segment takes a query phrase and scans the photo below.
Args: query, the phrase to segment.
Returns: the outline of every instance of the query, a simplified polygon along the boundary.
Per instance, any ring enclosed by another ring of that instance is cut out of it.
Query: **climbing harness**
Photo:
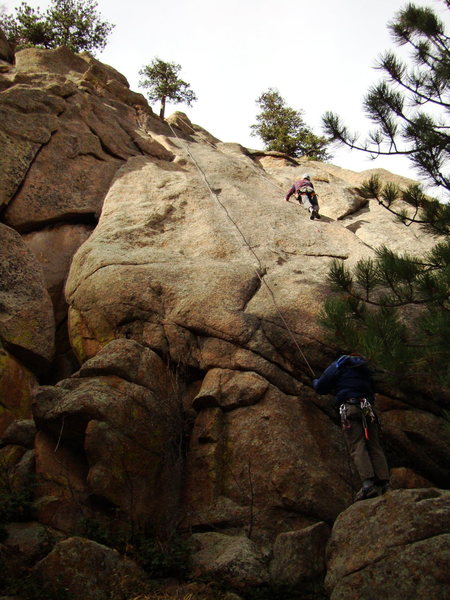
[[[351,424],[348,415],[347,405],[359,405],[362,415],[362,423],[366,440],[369,440],[368,420],[373,423],[376,422],[376,417],[371,404],[366,398],[349,398],[347,401],[340,405],[339,410],[342,428],[343,430],[351,428]]]
[[[270,296],[273,304],[285,328],[298,351],[314,378],[315,374],[305,355],[301,349],[282,312],[278,305],[273,291],[265,279],[263,278],[265,269],[263,267],[260,259],[247,239],[238,224],[233,218],[227,208],[220,199],[218,193],[212,189],[205,174],[188,147],[180,138],[170,123],[167,123],[173,134],[180,142],[184,146],[187,153],[200,174],[212,197],[221,207],[242,238],[245,244],[257,261],[258,267],[255,272],[261,284],[264,285]]]

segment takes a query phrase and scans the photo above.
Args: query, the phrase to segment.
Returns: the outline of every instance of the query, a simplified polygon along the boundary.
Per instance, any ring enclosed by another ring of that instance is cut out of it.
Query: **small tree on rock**
[[[115,25],[102,20],[97,11],[97,2],[93,0],[53,0],[45,13],[31,7],[24,1],[15,11],[15,16],[6,14],[1,16],[0,26],[4,31],[8,41],[18,49],[31,46],[47,48],[55,48],[63,45],[75,52],[101,50],[105,47],[108,37]]]
[[[256,101],[260,108],[260,113],[256,116],[257,124],[251,125],[251,135],[260,137],[264,143],[266,150],[282,152],[294,157],[306,156],[318,160],[324,161],[331,158],[326,151],[328,141],[323,137],[315,135],[305,123],[302,117],[302,111],[297,111],[287,106],[285,101],[276,89],[271,88],[263,93]]]
[[[150,65],[144,66],[139,72],[141,79],[138,85],[147,90],[147,96],[151,103],[157,101],[161,102],[160,113],[160,117],[164,119],[166,102],[170,101],[176,103],[185,103],[190,107],[197,98],[194,92],[190,89],[190,85],[178,77],[181,67],[179,64],[166,62],[156,57]]]

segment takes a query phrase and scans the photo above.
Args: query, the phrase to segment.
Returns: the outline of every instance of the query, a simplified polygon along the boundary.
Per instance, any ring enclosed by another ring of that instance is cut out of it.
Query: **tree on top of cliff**
[[[97,2],[93,0],[53,0],[45,13],[31,7],[24,1],[15,11],[15,16],[6,14],[1,16],[0,26],[4,31],[8,41],[18,49],[28,47],[55,48],[63,45],[75,52],[100,50],[105,47],[108,37],[115,25],[102,20],[97,11]]]
[[[420,175],[435,185],[450,191],[450,174],[444,170],[450,163],[450,137],[448,119],[450,108],[450,59],[449,38],[446,34],[444,25],[431,8],[420,7],[410,4],[400,12],[389,26],[395,42],[401,46],[406,46],[411,50],[412,64],[405,63],[390,50],[381,56],[377,67],[386,74],[384,80],[371,88],[364,101],[364,109],[376,126],[366,141],[359,143],[357,134],[351,133],[335,113],[328,112],[322,117],[326,133],[334,140],[353,148],[367,152],[375,157],[379,155],[403,155],[408,157]]]
[[[161,103],[160,112],[160,117],[164,119],[166,102],[185,103],[189,106],[198,99],[194,92],[190,89],[190,85],[178,77],[181,67],[179,64],[166,62],[156,57],[150,65],[143,66],[139,73],[141,79],[138,85],[147,90],[147,96],[151,102],[158,101]]]
[[[423,230],[436,237],[439,243],[422,258],[409,254],[398,255],[385,246],[377,250],[375,259],[360,260],[351,272],[342,261],[333,260],[328,279],[342,294],[328,298],[324,306],[323,322],[341,346],[354,348],[371,357],[377,365],[393,375],[398,382],[407,382],[440,393],[448,386],[450,375],[450,303],[450,206],[424,194],[419,184],[402,191],[390,183],[383,188],[378,178],[374,177],[363,185],[360,193],[367,198],[375,198],[403,224],[419,223]],[[370,89],[364,103],[365,110],[377,127],[361,145],[356,135],[350,134],[337,115],[329,112],[324,115],[325,130],[332,138],[350,147],[369,152],[374,156],[402,154],[408,156],[423,178],[450,193],[450,178],[448,172],[450,160],[450,139],[448,119],[450,108],[450,57],[449,40],[442,22],[430,8],[423,8],[408,4],[389,26],[397,45],[408,45],[412,53],[412,63],[403,63],[391,50],[381,57],[379,68],[388,75],[383,81]],[[402,205],[398,208],[399,199],[406,203]]]
[[[305,123],[302,117],[302,111],[297,111],[287,106],[285,101],[276,89],[270,88],[262,94],[256,101],[260,108],[260,113],[256,116],[257,124],[251,125],[251,135],[260,137],[264,143],[266,150],[282,152],[294,157],[305,156],[318,160],[325,161],[331,158],[326,149],[329,142],[326,138],[315,135]]]

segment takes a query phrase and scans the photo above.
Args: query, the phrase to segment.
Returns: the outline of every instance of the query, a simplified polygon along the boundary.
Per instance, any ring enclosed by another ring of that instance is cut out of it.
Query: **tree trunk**
[[[161,119],[164,119],[165,112],[166,98],[164,95],[161,99],[160,115]]]

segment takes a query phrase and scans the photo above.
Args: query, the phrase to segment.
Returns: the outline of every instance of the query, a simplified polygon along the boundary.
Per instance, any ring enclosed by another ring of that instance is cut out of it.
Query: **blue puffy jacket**
[[[372,377],[373,372],[368,366],[366,359],[359,356],[352,356],[344,355],[327,367],[327,368],[319,378],[313,380],[313,386],[316,392],[320,394],[335,394],[335,407],[340,406],[344,401],[350,398],[356,398],[363,397],[368,399],[373,405],[374,399],[374,385]]]

